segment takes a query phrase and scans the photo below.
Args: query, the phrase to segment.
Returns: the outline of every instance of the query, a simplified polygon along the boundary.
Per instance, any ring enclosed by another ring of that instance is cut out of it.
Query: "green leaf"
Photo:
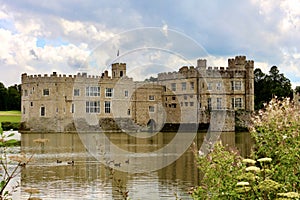
[[[5,186],[6,182],[7,181],[3,180],[0,182],[0,189],[3,190],[1,189]]]
[[[13,145],[18,143],[18,141],[14,139],[12,139],[5,141],[5,144],[8,145]]]
[[[7,137],[11,137],[15,135],[16,134],[12,133],[7,136]]]

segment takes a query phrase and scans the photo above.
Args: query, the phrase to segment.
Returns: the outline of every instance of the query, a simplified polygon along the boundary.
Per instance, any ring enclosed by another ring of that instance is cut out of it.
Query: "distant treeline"
[[[13,86],[9,86],[11,87],[6,88],[3,83],[0,82],[0,111],[15,110],[21,110],[21,85],[14,84],[16,85]]]

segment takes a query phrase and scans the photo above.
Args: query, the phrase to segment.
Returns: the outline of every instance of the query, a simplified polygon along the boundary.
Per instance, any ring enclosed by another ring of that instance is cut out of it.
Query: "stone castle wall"
[[[238,56],[233,59],[228,59],[228,67],[207,67],[206,60],[199,59],[196,66],[185,66],[181,68],[177,72],[159,73],[157,82],[134,82],[132,78],[126,77],[126,63],[113,63],[112,68],[112,77],[108,76],[108,71],[103,72],[101,76],[90,76],[85,73],[67,76],[54,73],[50,75],[22,75],[22,120],[24,129],[44,132],[48,131],[59,132],[76,130],[76,126],[80,126],[76,121],[86,121],[80,124],[84,127],[103,127],[107,130],[111,126],[112,130],[125,130],[129,129],[138,130],[145,130],[154,123],[156,129],[160,130],[166,124],[210,124],[210,129],[214,131],[233,131],[235,126],[234,115],[231,111],[238,110],[254,111],[254,85],[253,74],[254,62],[246,60],[246,56]],[[99,96],[87,95],[86,91],[87,87],[99,88]],[[240,89],[232,89],[237,82]],[[225,120],[222,127],[219,126],[221,120]],[[87,104],[91,104],[90,108],[87,112]],[[108,88],[112,92],[110,97],[108,93]],[[240,102],[240,107],[234,106]],[[89,113],[92,109],[95,113]]]

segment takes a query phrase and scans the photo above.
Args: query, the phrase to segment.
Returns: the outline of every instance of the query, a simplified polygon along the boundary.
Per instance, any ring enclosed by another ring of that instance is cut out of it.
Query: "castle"
[[[60,132],[81,130],[121,130],[125,131],[154,130],[167,130],[182,125],[186,128],[197,125],[209,125],[213,131],[234,131],[235,119],[234,115],[236,110],[254,111],[254,62],[246,60],[246,56],[237,56],[233,59],[228,59],[228,67],[208,67],[205,59],[199,59],[196,66],[183,66],[177,72],[159,73],[155,81],[135,81],[126,75],[126,63],[114,63],[111,67],[111,77],[106,70],[99,76],[92,76],[82,72],[75,75],[59,75],[55,72],[50,75],[32,75],[22,74],[22,129],[31,131],[44,132]]]

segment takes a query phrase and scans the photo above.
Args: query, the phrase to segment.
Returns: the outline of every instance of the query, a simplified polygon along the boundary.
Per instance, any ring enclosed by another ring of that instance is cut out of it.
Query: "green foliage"
[[[292,95],[292,90],[290,80],[283,75],[285,74],[279,73],[279,69],[275,66],[273,66],[270,70],[268,75],[263,73],[259,68],[255,69],[254,74],[254,83],[255,105],[255,109],[257,110],[263,108],[263,104],[269,102],[275,95],[279,98],[284,97],[291,97]]]
[[[242,163],[242,158],[238,155],[237,151],[232,150],[230,151],[225,149],[225,147],[219,143],[214,146],[213,151],[203,157],[198,155],[198,164],[201,176],[200,181],[200,186],[195,189],[192,193],[192,197],[195,199],[235,199],[240,195],[235,191],[237,181],[237,177],[241,175]]]
[[[6,88],[3,83],[0,82],[0,109],[1,111],[12,110],[21,110],[21,85],[16,85]]]
[[[274,165],[274,173],[272,178],[282,184],[286,191],[295,191],[299,192],[300,188],[300,132],[299,134],[300,126],[300,115],[299,108],[298,110],[288,98],[281,101],[277,99],[272,99],[270,103],[266,106],[264,111],[259,111],[258,115],[254,119],[254,126],[251,132],[252,135],[255,140],[255,144],[253,154],[253,158],[263,157],[267,156],[271,158]]]
[[[220,144],[216,145],[212,151],[204,157],[198,156],[199,169],[201,173],[200,184],[193,192],[191,196],[195,199],[260,199],[265,200],[278,199],[300,199],[300,132],[300,112],[288,98],[282,100],[274,99],[266,106],[264,110],[260,110],[253,119],[253,126],[251,130],[251,134],[255,141],[251,157],[254,159],[245,159],[241,162],[235,151],[228,152]]]
[[[1,127],[2,127],[4,131],[13,130],[19,130],[20,126],[20,122],[1,122]]]

